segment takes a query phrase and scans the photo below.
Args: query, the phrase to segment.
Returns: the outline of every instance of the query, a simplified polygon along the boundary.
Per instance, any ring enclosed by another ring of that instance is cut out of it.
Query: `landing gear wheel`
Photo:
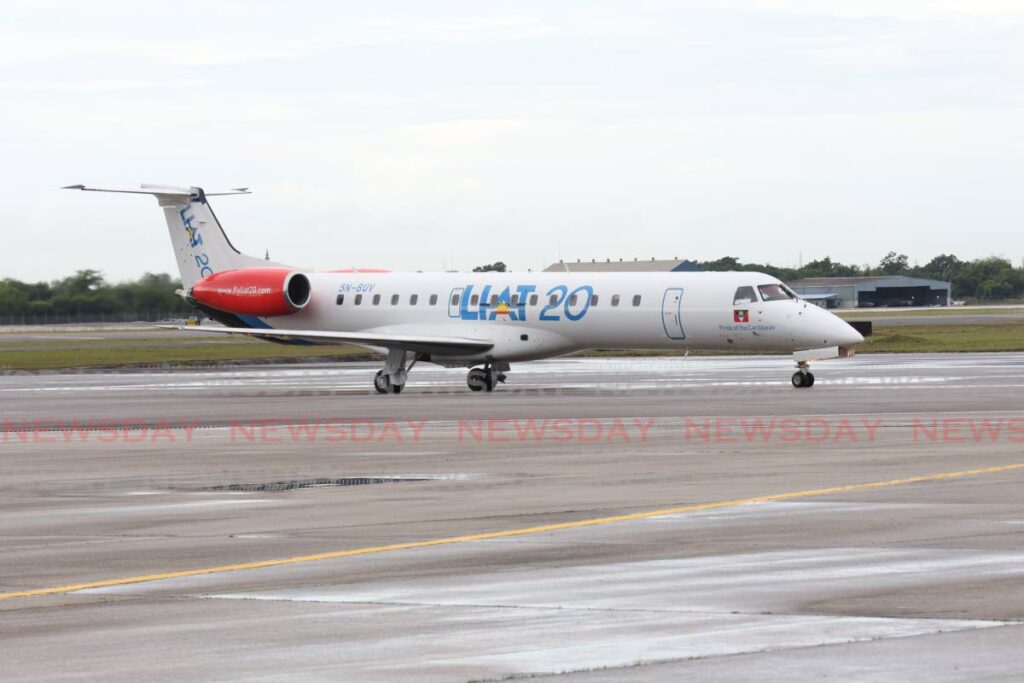
[[[808,388],[814,385],[814,376],[812,373],[804,371],[797,371],[792,377],[791,381],[794,388]]]
[[[470,370],[467,376],[467,384],[471,390],[477,392],[482,391],[491,392],[496,388],[498,384],[506,381],[506,375],[492,366],[482,368],[474,368]]]
[[[491,373],[481,368],[472,368],[467,375],[467,384],[470,389],[475,392],[486,391],[491,392],[494,387],[494,383],[491,379]]]
[[[404,387],[404,385],[393,384],[389,376],[385,374],[383,370],[379,370],[374,377],[374,387],[378,393],[383,394],[391,393],[396,394],[400,393]]]

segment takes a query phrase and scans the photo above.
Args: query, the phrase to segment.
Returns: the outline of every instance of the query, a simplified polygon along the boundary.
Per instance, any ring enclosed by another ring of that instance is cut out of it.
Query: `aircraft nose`
[[[830,319],[827,325],[826,330],[829,345],[848,346],[853,346],[864,342],[864,337],[854,328],[849,323],[828,311],[822,311]]]
[[[832,313],[811,304],[806,304],[804,316],[806,321],[800,341],[816,346],[853,346],[861,343],[865,340],[860,333],[845,321]]]
[[[837,332],[837,341],[839,346],[853,346],[863,343],[865,340],[862,334],[847,322],[837,317],[836,319],[840,322],[843,327],[841,331]]]

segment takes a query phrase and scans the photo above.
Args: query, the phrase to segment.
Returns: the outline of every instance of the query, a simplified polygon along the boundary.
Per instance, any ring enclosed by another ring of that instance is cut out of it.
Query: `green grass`
[[[83,368],[177,366],[214,364],[232,362],[318,360],[351,360],[369,357],[369,352],[349,346],[293,346],[246,340],[215,344],[194,344],[196,340],[175,342],[171,339],[170,343],[113,348],[106,344],[79,348],[40,347],[36,349],[0,350],[0,370],[39,370]]]
[[[858,353],[887,352],[969,352],[1024,351],[1024,323],[1017,322],[965,325],[875,326],[874,334],[858,347]]]
[[[1024,315],[1024,309],[1004,308],[979,309],[975,308],[949,307],[937,307],[924,310],[876,309],[847,309],[830,311],[845,319],[854,318],[872,319],[871,318],[883,319],[887,317],[920,317],[943,316],[969,316],[1000,315],[1013,314]]]
[[[232,345],[252,343],[249,339],[221,335],[216,337],[208,336],[185,337],[183,332],[182,337],[178,339],[171,337],[125,338],[103,338],[93,339],[81,338],[77,339],[0,341],[0,352],[7,350],[17,350],[27,348],[67,348],[109,346],[128,346],[149,345],[178,346],[188,343],[195,345]]]

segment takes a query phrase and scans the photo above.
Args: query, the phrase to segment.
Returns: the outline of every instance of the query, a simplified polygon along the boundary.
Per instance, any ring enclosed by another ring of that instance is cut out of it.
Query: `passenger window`
[[[498,302],[498,296],[496,295],[492,295],[490,299],[490,305],[493,306],[497,306]]]
[[[471,297],[470,301],[470,305],[475,306],[479,303],[479,295],[474,293]]]
[[[641,302],[641,295],[634,295],[633,297],[632,304],[635,308],[636,307],[640,306]]]
[[[458,305],[460,301],[460,297],[459,293],[453,293],[451,299],[451,304],[452,306],[456,306]]]
[[[520,300],[519,294],[514,294],[511,298],[510,304],[513,306],[518,306],[519,304],[519,298]]]
[[[538,295],[536,294],[532,294],[529,299],[529,304],[530,306],[534,306],[538,305]]]
[[[397,294],[393,294],[391,298],[391,305],[397,305],[399,301],[399,295]]]
[[[558,296],[554,294],[552,294],[549,299],[549,304],[552,305],[557,305],[558,301]]]
[[[374,306],[379,305],[381,299],[381,295],[376,293],[373,297],[372,302]]]
[[[616,294],[612,296],[611,301],[611,305],[612,307],[616,307],[619,305],[620,301],[620,295]]]
[[[340,306],[343,305],[345,296],[344,294],[338,294],[336,298],[336,305]]]
[[[597,306],[599,298],[597,294],[595,294],[591,296],[590,301],[590,305],[593,306]]]
[[[417,304],[418,300],[418,294],[412,294],[410,297],[410,304],[411,306],[415,306]]]
[[[361,305],[363,296],[362,294],[356,294],[354,302],[355,305]]]
[[[431,294],[429,300],[429,305],[433,306],[436,305],[438,297],[437,294]]]
[[[758,287],[762,298],[766,302],[782,300],[788,300],[796,298],[788,289],[781,285],[777,284],[770,284],[768,285],[762,285]]]
[[[741,286],[736,291],[734,297],[734,305],[748,304],[755,303],[757,300],[753,286]]]

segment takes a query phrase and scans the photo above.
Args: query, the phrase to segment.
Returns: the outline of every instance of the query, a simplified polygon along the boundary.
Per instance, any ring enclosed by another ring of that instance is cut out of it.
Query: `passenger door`
[[[668,288],[663,295],[662,314],[663,328],[669,338],[677,340],[686,340],[686,335],[683,327],[682,316],[682,306],[683,288]]]

